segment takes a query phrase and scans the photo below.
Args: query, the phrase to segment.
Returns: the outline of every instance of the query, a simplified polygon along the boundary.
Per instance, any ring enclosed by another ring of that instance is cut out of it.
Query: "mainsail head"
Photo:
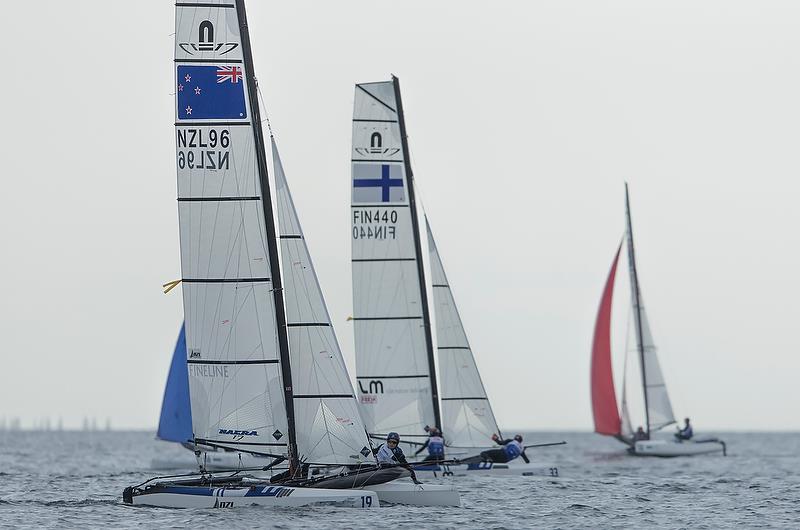
[[[483,384],[459,313],[426,215],[425,220],[429,250],[434,313],[435,317],[442,406],[442,427],[448,443],[453,446],[478,447],[489,445],[492,434],[501,434]]]
[[[403,131],[402,116],[396,80],[356,85],[353,120],[352,169],[351,187],[352,259],[355,355],[362,415],[370,434],[384,434],[393,430],[406,437],[425,437],[425,425],[438,425],[438,404],[430,327],[422,267],[418,227]]]

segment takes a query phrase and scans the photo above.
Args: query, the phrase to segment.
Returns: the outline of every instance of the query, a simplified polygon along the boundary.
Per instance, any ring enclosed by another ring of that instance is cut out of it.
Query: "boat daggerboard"
[[[626,183],[626,201],[627,239],[631,293],[631,301],[633,309],[637,346],[639,351],[647,414],[648,432],[660,429],[675,422],[674,416],[669,396],[658,358],[641,292],[636,265],[628,189]]]
[[[592,348],[591,369],[591,392],[595,432],[607,435],[619,435],[621,431],[621,423],[614,385],[611,352],[611,323],[613,294],[617,267],[621,249],[621,244],[617,250],[604,288],[596,319]]]
[[[356,85],[353,120],[351,189],[353,312],[357,381],[362,415],[370,434],[378,436],[394,430],[406,439],[421,441],[426,436],[425,425],[439,425],[435,373],[429,321],[419,247],[419,235],[412,197],[411,184],[401,128],[401,108],[394,80]]]
[[[171,361],[163,398],[157,437],[162,440],[181,443],[190,443],[193,437],[189,392],[185,330],[182,324]]]
[[[434,314],[435,318],[442,408],[442,428],[449,446],[480,447],[490,444],[492,434],[501,435],[483,384],[456,305],[428,220],[426,215],[425,220],[428,241]]]
[[[355,464],[374,460],[365,428],[360,416],[357,402],[323,296],[290,192],[274,138],[271,139],[276,191],[276,198],[289,346],[292,369],[298,453],[305,462]]]
[[[176,3],[175,65],[177,174],[183,298],[193,434],[199,443],[266,454],[287,454],[293,440],[285,397],[291,386],[284,387],[281,357],[287,355],[285,334],[281,338],[282,295],[269,188],[266,176],[266,166],[252,76],[247,70],[252,61],[242,42],[246,27],[244,7],[231,0],[211,0],[201,3]]]

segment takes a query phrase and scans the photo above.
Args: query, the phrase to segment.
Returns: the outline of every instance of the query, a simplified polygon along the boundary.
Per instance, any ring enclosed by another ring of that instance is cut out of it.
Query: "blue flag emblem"
[[[177,85],[176,89],[178,112],[178,119],[242,119],[247,117],[243,74],[241,66],[178,65],[177,70]]]
[[[354,164],[353,169],[353,202],[380,203],[393,203],[405,201],[405,192],[402,174],[402,166],[398,164]]]

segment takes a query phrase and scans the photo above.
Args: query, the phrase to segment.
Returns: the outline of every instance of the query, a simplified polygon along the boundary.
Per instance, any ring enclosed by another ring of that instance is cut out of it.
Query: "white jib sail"
[[[426,216],[425,221],[427,231],[436,329],[442,409],[442,429],[448,444],[452,446],[479,447],[491,445],[491,436],[495,433],[500,434],[499,429],[484,387],[445,273],[442,262]]]
[[[294,406],[298,452],[302,462],[354,464],[373,460],[364,425],[359,414],[358,406],[347,371],[292,199],[275,141],[273,137],[272,146],[283,281],[294,395]]]
[[[231,0],[176,5],[175,63],[177,176],[183,293],[193,429],[196,440],[233,448],[273,454],[287,453],[287,420],[283,398],[276,319],[265,225],[253,130],[235,5]]]
[[[637,342],[642,337],[642,343],[638,346],[644,350],[643,360],[644,364],[645,390],[647,397],[647,405],[649,417],[649,426],[651,430],[657,430],[676,422],[665,382],[660,366],[656,349],[650,329],[646,311],[640,293],[639,298],[641,321],[641,334],[637,333]]]
[[[641,358],[644,389],[646,398],[648,418],[648,429],[652,431],[657,430],[675,422],[673,411],[663,375],[661,370],[642,297],[635,266],[632,230],[630,224],[630,210],[627,214],[628,221],[627,238],[631,292],[631,298],[638,351],[642,352]]]
[[[406,437],[425,437],[424,426],[435,425],[430,371],[426,344],[420,284],[412,223],[398,114],[393,81],[356,85],[353,121],[352,168],[352,263],[355,347],[358,389],[363,417],[371,435],[395,431]]]

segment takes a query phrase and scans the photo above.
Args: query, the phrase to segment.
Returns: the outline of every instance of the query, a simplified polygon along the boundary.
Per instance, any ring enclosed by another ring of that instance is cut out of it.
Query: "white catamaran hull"
[[[708,440],[685,441],[681,442],[664,440],[655,440],[637,441],[634,447],[630,450],[631,454],[638,456],[670,457],[687,456],[716,453],[726,454],[726,447],[723,441],[716,439],[706,439]]]
[[[467,464],[447,464],[415,465],[415,472],[420,479],[427,478],[461,477],[468,476],[523,476],[553,478],[559,477],[559,467],[553,463],[502,463],[480,462]]]
[[[266,485],[215,488],[211,487],[159,485],[135,493],[130,497],[124,497],[125,502],[133,505],[172,508],[232,508],[255,505],[277,507],[293,507],[311,505],[337,505],[360,508],[379,508],[379,498],[375,492],[367,490],[343,490],[289,487]]]
[[[420,506],[460,506],[460,495],[456,488],[450,485],[428,484],[417,484],[402,480],[398,480],[387,483],[368,486],[370,491],[374,491],[377,495],[381,502],[396,504],[400,504]]]

